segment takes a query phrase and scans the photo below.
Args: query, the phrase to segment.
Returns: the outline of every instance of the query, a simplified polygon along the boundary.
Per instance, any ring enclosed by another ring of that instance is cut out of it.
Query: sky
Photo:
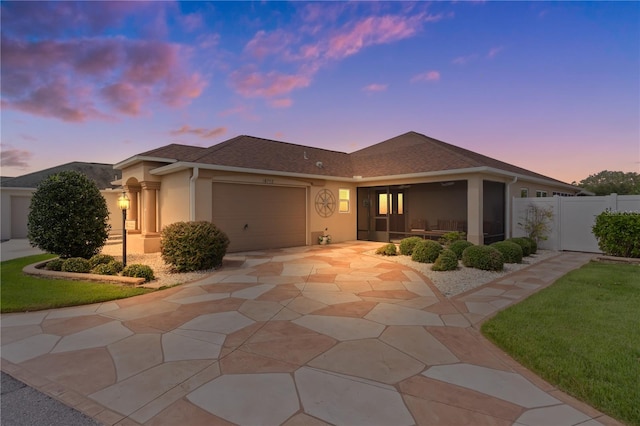
[[[17,176],[74,161],[113,163],[171,143],[208,147],[242,134],[344,152],[354,152],[411,130],[569,183],[604,170],[640,172],[640,2],[453,1],[417,2],[199,2],[143,1],[0,2],[1,23],[1,146],[1,176]]]

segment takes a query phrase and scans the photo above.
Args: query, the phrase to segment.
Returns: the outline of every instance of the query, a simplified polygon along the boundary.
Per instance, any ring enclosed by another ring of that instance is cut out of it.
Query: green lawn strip
[[[21,271],[25,266],[56,257],[52,255],[44,254],[0,262],[0,313],[32,311],[96,303],[135,296],[153,291],[149,289],[105,283],[60,279],[48,279],[26,275]]]
[[[640,425],[640,265],[616,265],[593,262],[562,277],[555,283],[524,301],[501,312],[482,326],[483,334],[519,362],[559,388],[611,416],[629,424]]]

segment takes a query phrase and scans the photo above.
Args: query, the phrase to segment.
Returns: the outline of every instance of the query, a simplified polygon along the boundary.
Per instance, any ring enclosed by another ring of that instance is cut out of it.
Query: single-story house
[[[120,171],[113,168],[113,164],[78,162],[69,163],[16,177],[2,177],[0,183],[1,229],[1,240],[27,238],[27,225],[32,195],[40,183],[49,176],[64,171],[76,171],[84,174],[96,183],[107,203],[110,213],[109,222],[112,226],[112,232],[120,234],[122,229],[120,211],[117,204],[117,199],[121,194],[121,188],[112,182],[120,182],[121,175]]]
[[[171,144],[133,156],[113,166],[122,172],[121,184],[131,201],[127,216],[128,243],[133,251],[159,252],[161,231],[164,226],[179,221],[211,221],[230,237],[230,252],[317,244],[319,235],[329,234],[334,242],[354,240],[395,241],[410,235],[436,237],[447,231],[464,231],[471,243],[484,244],[509,237],[516,224],[510,223],[511,197],[573,196],[580,192],[579,188],[546,176],[413,132],[409,132],[357,151],[346,153],[248,136],[239,136],[207,148],[177,144]]]

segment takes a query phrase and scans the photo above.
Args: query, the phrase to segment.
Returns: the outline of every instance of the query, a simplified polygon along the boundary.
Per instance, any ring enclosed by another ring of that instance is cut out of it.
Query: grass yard
[[[0,262],[0,313],[32,311],[80,305],[101,302],[129,297],[146,293],[154,290],[112,284],[58,279],[47,279],[30,276],[22,273],[22,269],[27,265],[45,260],[55,256],[44,254]]]
[[[640,265],[605,264],[592,262],[564,276],[551,286],[500,313],[481,327],[484,335],[512,356],[516,360],[559,388],[605,413],[623,422],[634,425],[640,425]]]

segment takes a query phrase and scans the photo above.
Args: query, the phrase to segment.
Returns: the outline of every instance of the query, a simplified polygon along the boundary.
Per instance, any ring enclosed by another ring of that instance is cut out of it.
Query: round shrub
[[[123,270],[121,275],[128,277],[145,278],[145,282],[151,281],[155,278],[153,271],[149,266],[140,264],[132,264],[126,266]]]
[[[390,243],[380,247],[376,250],[376,254],[388,256],[393,256],[397,255],[397,249],[395,244],[394,243]]]
[[[458,266],[458,258],[455,252],[449,249],[444,249],[440,254],[433,265],[431,269],[434,271],[447,271],[456,270]]]
[[[48,270],[56,271],[60,271],[62,270],[62,266],[65,260],[61,258],[57,258],[51,260],[47,262],[45,268]]]
[[[525,257],[529,256],[532,252],[532,247],[531,243],[529,239],[524,237],[518,237],[514,238],[511,238],[505,241],[508,241],[513,242],[521,246],[523,253],[523,257]]]
[[[118,271],[114,269],[112,264],[102,263],[100,263],[91,269],[91,273],[93,274],[104,275],[117,275]]]
[[[89,259],[92,269],[101,264],[107,264],[110,262],[116,260],[113,256],[105,254],[96,254]]]
[[[456,255],[458,259],[462,259],[462,254],[465,249],[473,245],[474,244],[466,240],[459,240],[451,243],[450,247],[449,245],[449,250],[453,251]]]
[[[61,270],[64,272],[82,273],[86,273],[90,272],[91,268],[91,264],[87,259],[79,257],[73,257],[67,259],[63,262]]]
[[[492,244],[489,246],[498,250],[503,256],[505,263],[522,263],[523,251],[521,246],[511,241],[500,241]]]
[[[470,267],[483,270],[494,271],[499,271],[503,269],[504,260],[502,254],[495,248],[488,246],[478,246],[474,245],[467,248],[463,251],[462,260],[464,266]]]
[[[416,245],[417,244],[424,240],[420,237],[413,236],[415,237],[411,237],[405,238],[401,240],[399,246],[399,250],[401,255],[411,256]]]
[[[27,223],[28,232],[27,236],[31,245],[47,252],[56,254],[63,258],[82,257],[87,259],[100,252],[108,237],[111,226],[109,222],[109,211],[106,201],[95,182],[84,174],[76,171],[64,171],[49,176],[39,184],[31,200]]]
[[[186,272],[211,269],[220,266],[230,241],[226,234],[210,222],[204,221],[196,222],[176,222],[165,227],[162,232],[161,249],[162,258],[166,263],[171,265],[176,272]]]
[[[123,262],[116,260],[110,261],[107,265],[118,273],[122,271],[124,267]]]
[[[530,254],[536,254],[538,249],[538,245],[535,239],[533,238],[527,237],[523,237],[530,242],[531,250]]]
[[[412,260],[417,262],[424,263],[433,263],[437,259],[441,252],[443,248],[438,242],[430,240],[424,240],[415,245],[412,255]]]

